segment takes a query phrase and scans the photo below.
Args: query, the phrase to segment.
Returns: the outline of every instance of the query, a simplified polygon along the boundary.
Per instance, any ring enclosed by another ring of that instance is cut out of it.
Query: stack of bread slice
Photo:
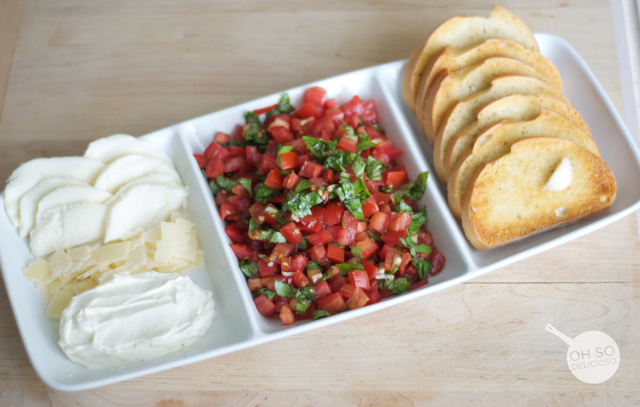
[[[448,200],[453,215],[459,219],[470,242],[479,249],[484,250],[514,241],[535,233],[573,221],[610,207],[615,199],[616,185],[612,171],[603,161],[584,120],[565,98],[559,73],[556,67],[540,54],[533,34],[519,18],[501,7],[494,7],[490,18],[457,16],[440,25],[411,56],[405,68],[402,85],[404,101],[416,115],[421,130],[433,148],[435,172],[447,184]]]

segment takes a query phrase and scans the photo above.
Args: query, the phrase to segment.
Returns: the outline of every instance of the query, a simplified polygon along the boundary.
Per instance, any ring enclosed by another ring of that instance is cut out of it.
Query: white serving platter
[[[315,321],[302,321],[286,328],[276,319],[265,319],[258,313],[225,233],[210,191],[191,154],[203,151],[217,131],[230,132],[237,123],[243,123],[244,112],[276,103],[283,92],[249,102],[160,130],[143,137],[163,148],[173,159],[185,185],[190,189],[188,217],[196,221],[198,234],[206,254],[204,267],[187,273],[199,284],[213,291],[217,314],[208,333],[189,348],[159,358],[114,369],[88,370],[69,361],[57,345],[59,323],[44,317],[39,292],[22,274],[23,268],[32,260],[26,240],[19,237],[4,211],[0,209],[0,265],[10,301],[26,350],[37,373],[46,384],[56,389],[68,391],[88,389],[184,365],[359,316],[414,299],[471,279],[495,269],[533,255],[595,230],[632,212],[640,206],[640,154],[614,107],[585,63],[571,46],[561,38],[547,34],[536,34],[541,52],[557,66],[562,76],[565,94],[587,122],[604,159],[613,170],[618,184],[618,193],[614,205],[607,210],[563,228],[545,232],[519,242],[485,252],[474,249],[467,241],[460,225],[452,216],[446,203],[445,185],[434,176],[428,178],[427,192],[419,204],[427,206],[429,217],[428,225],[438,248],[448,259],[444,271],[423,288],[400,296],[391,297],[377,304]],[[357,93],[361,98],[375,100],[380,123],[395,146],[406,152],[398,159],[406,168],[412,180],[420,172],[433,169],[432,150],[419,131],[415,117],[403,103],[400,82],[405,61],[398,61],[346,74],[288,90],[293,104],[299,106],[305,90],[312,86],[323,86],[341,105]]]

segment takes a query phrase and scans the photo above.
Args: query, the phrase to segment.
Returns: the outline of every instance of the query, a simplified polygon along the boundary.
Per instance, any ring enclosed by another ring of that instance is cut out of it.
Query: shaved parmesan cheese
[[[84,246],[80,246],[73,248],[67,250],[67,253],[71,259],[71,260],[76,261],[84,261],[88,260],[91,256],[91,251],[89,246],[87,245],[82,245]]]
[[[42,259],[38,259],[35,261],[30,263],[28,267],[23,271],[24,275],[33,282],[38,282],[50,272],[50,267],[48,262]]]
[[[158,241],[156,247],[156,251],[154,255],[154,260],[161,264],[167,264],[172,254],[176,249],[177,246],[173,243],[169,243],[164,241]]]
[[[73,264],[71,257],[63,250],[57,250],[52,256],[49,263],[50,263],[51,273],[53,277],[58,277],[61,275],[69,273],[70,270]]]
[[[56,320],[60,320],[62,313],[67,307],[73,298],[74,297],[65,291],[61,290],[57,290],[53,295],[49,303],[45,312],[45,317]]]
[[[147,259],[145,248],[142,244],[130,251],[126,260],[126,265],[131,268],[146,265]]]

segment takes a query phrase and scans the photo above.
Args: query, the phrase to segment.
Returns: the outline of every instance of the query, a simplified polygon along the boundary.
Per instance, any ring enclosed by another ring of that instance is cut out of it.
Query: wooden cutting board
[[[640,247],[635,216],[629,216],[603,229],[535,257],[488,274],[482,278],[365,317],[191,365],[90,391],[64,394],[47,388],[38,378],[25,354],[4,288],[0,289],[0,379],[0,405],[143,405],[147,406],[236,405],[411,405],[464,406],[541,405],[619,406],[640,403],[640,337]],[[270,2],[230,1],[30,1],[0,0],[0,100],[5,99],[0,124],[0,178],[5,179],[20,163],[36,157],[81,154],[90,140],[118,132],[139,135],[203,114],[318,79],[407,57],[435,25],[457,14],[488,15],[493,1],[316,1],[274,0]],[[504,1],[499,3],[519,16],[535,31],[558,34],[570,42],[590,66],[620,112],[622,101],[611,14],[608,0],[542,1]],[[588,330],[601,330],[616,340],[621,352],[621,366],[614,377],[601,385],[589,385],[574,379],[566,364],[567,345],[543,329],[548,322],[572,338]]]

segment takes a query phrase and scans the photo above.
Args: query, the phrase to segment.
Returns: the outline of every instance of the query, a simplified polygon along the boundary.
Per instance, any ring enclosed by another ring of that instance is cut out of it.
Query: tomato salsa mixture
[[[357,95],[341,106],[333,99],[327,99],[325,88],[313,87],[306,92],[302,106],[297,111],[290,103],[289,96],[284,94],[278,104],[246,113],[246,125],[237,125],[231,135],[219,131],[203,154],[193,154],[214,194],[221,218],[227,222],[226,231],[258,310],[265,317],[277,314],[285,326],[298,320],[322,318],[336,313],[377,303],[389,296],[416,289],[428,284],[428,276],[436,276],[444,268],[445,258],[433,246],[433,240],[425,226],[427,219],[426,208],[419,209],[417,204],[426,190],[427,171],[410,183],[404,165],[397,165],[394,159],[404,153],[394,148],[378,124],[374,101],[362,101]]]

